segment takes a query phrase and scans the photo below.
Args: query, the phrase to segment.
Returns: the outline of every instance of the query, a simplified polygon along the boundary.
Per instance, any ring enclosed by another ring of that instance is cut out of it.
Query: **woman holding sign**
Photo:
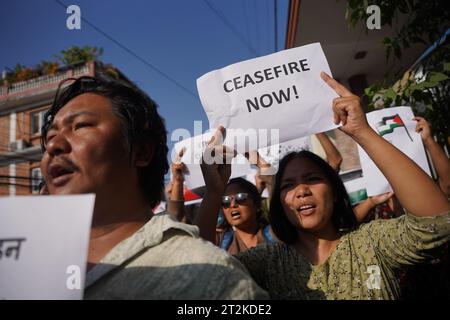
[[[374,221],[359,227],[342,183],[333,169],[319,157],[304,151],[287,155],[281,162],[276,177],[270,208],[270,220],[274,233],[283,243],[270,246],[260,246],[237,255],[238,259],[245,265],[256,282],[275,299],[400,299],[400,287],[397,275],[412,265],[429,262],[438,256],[440,250],[450,237],[450,205],[446,197],[428,176],[411,160],[375,132],[367,123],[358,98],[332,78],[322,72],[321,77],[340,96],[333,100],[334,122],[343,124],[340,129],[360,144],[386,177],[408,214],[396,219]],[[203,164],[202,168],[209,193],[202,204],[201,212],[206,221],[207,215],[217,211],[224,188],[230,174],[230,165]],[[214,139],[209,146],[217,151],[225,151],[225,157],[231,153],[218,144],[218,139]],[[209,231],[200,230],[204,237],[209,236]]]

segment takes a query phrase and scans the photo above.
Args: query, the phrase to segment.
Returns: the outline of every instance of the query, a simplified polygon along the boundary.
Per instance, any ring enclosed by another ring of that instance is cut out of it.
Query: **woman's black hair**
[[[279,164],[279,168],[275,178],[272,197],[270,203],[269,220],[273,231],[280,240],[288,244],[293,244],[298,238],[298,229],[290,223],[285,214],[281,201],[281,179],[288,164],[294,159],[300,159],[305,158],[311,161],[320,168],[332,187],[335,198],[334,207],[331,219],[336,229],[342,231],[347,231],[355,228],[357,224],[356,217],[350,204],[350,199],[343,183],[336,171],[325,161],[314,153],[304,150],[297,152],[292,152],[283,157]]]
[[[42,127],[41,144],[42,151],[46,151],[47,133],[57,113],[72,99],[84,93],[94,93],[106,97],[111,101],[114,114],[119,118],[122,126],[123,142],[130,156],[130,160],[134,148],[139,149],[151,145],[153,152],[152,161],[145,167],[139,168],[139,182],[144,195],[152,208],[156,207],[161,198],[161,191],[164,186],[164,176],[169,168],[167,157],[167,133],[164,121],[158,113],[156,103],[131,82],[115,79],[104,76],[91,77],[87,76],[63,80],[60,84],[53,103],[49,110],[44,114],[44,122]],[[69,81],[74,81],[62,90],[61,89]]]
[[[249,196],[253,201],[255,205],[256,209],[257,220],[260,227],[265,227],[268,223],[264,218],[262,214],[262,201],[261,196],[256,187],[256,186],[247,180],[241,177],[237,177],[239,178],[234,178],[229,181],[225,189],[225,190],[231,185],[235,184],[239,186],[247,192]],[[223,228],[228,228],[229,226],[225,218],[221,226]]]

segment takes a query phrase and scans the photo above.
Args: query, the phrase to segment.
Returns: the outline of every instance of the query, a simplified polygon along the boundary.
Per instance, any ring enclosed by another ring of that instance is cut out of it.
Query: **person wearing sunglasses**
[[[261,197],[255,185],[248,181],[242,178],[235,178],[230,180],[225,190],[225,194],[223,195],[221,204],[223,213],[225,218],[221,226],[222,232],[217,233],[216,244],[230,253],[236,253],[245,251],[260,244],[265,243],[273,244],[276,241],[270,231],[270,227],[262,214]]]
[[[270,246],[258,246],[234,256],[243,263],[259,286],[268,292],[272,299],[376,299],[402,299],[399,274],[415,265],[431,263],[441,257],[450,238],[450,204],[447,198],[429,176],[409,158],[380,136],[368,124],[358,97],[328,75],[321,73],[321,78],[340,96],[331,102],[335,124],[342,124],[339,129],[348,135],[363,148],[385,176],[407,213],[396,219],[373,221],[358,227],[348,195],[342,182],[334,169],[322,159],[309,151],[292,152],[281,160],[275,180],[270,208],[270,224],[281,242]],[[200,212],[196,219],[204,220],[201,227],[208,227],[207,217],[213,217],[220,205],[220,198],[224,193],[231,170],[230,161],[211,164],[203,162],[202,169],[208,192],[203,199]],[[220,139],[213,139],[205,150],[221,155],[226,159],[236,154],[221,144]],[[199,229],[204,238],[210,237],[213,229]],[[225,129],[219,128],[222,137]]]

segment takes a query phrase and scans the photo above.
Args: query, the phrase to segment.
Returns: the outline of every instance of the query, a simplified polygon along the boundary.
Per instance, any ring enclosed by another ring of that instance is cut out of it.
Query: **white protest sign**
[[[257,171],[256,167],[252,167],[252,172],[248,174],[243,177],[244,178],[248,181],[254,184],[256,184],[256,177]],[[261,197],[264,198],[269,198],[269,196],[270,196],[267,188],[265,188],[261,194]]]
[[[83,296],[88,246],[95,195],[77,195],[75,196],[27,196],[0,198],[0,300],[5,299],[81,299]]]
[[[320,71],[332,74],[320,44],[314,43],[305,46],[289,49],[265,56],[237,63],[208,73],[197,79],[197,87],[201,101],[210,123],[210,128],[216,128],[222,124],[226,129],[242,130],[242,133],[228,135],[225,144],[230,145],[237,144],[238,152],[242,152],[242,148],[253,150],[274,144],[313,134],[330,130],[338,127],[333,123],[332,100],[338,96],[320,77]],[[256,131],[257,146],[253,148],[242,147],[242,143],[239,139],[245,134],[251,142],[245,142],[254,146],[254,138],[245,133],[246,129]],[[268,133],[268,137],[260,137],[260,132],[271,130],[279,130],[279,137]],[[230,142],[237,137],[239,142]]]
[[[351,205],[355,205],[360,202],[364,201],[367,197],[366,182],[364,178],[365,177],[358,177],[358,178],[346,181],[343,182],[350,199],[351,203]]]
[[[166,211],[166,209],[167,205],[165,201],[161,201],[156,207],[156,208],[153,209],[153,213],[156,214],[158,214]]]
[[[280,160],[287,154],[291,152],[297,152],[302,150],[306,150],[311,151],[312,149],[311,139],[309,135],[306,137],[301,137],[268,147],[262,148],[258,150],[259,155],[267,162],[273,166],[277,168]]]
[[[205,185],[205,184],[201,170],[200,165],[204,149],[210,140],[213,134],[212,132],[207,132],[207,133],[183,140],[175,144],[173,152],[178,155],[182,148],[186,148],[180,161],[184,163],[188,171],[185,175],[185,184],[187,188],[192,189]],[[232,169],[231,178],[243,176],[250,172],[251,167],[250,164],[244,156],[239,154],[234,158],[233,158],[231,163]]]
[[[262,148],[258,150],[258,154],[268,163],[276,169],[275,174],[278,169],[279,162],[285,155],[291,152],[298,152],[296,151],[306,150],[310,151],[312,148],[311,142],[311,138],[309,137],[301,137],[268,147]],[[256,165],[254,168],[252,165],[252,169],[251,173],[248,173],[245,178],[249,181],[255,184],[255,176],[257,172]],[[261,195],[266,198],[269,196],[266,188]]]
[[[377,133],[388,141],[405,154],[424,170],[427,174],[431,176],[424,148],[420,134],[415,132],[416,123],[413,119],[414,115],[410,107],[396,107],[383,109],[371,112],[366,114],[367,120],[369,124]],[[392,190],[388,182],[384,176],[362,148],[358,145],[358,150],[362,169],[368,196],[378,195]],[[391,159],[385,159],[388,163]]]

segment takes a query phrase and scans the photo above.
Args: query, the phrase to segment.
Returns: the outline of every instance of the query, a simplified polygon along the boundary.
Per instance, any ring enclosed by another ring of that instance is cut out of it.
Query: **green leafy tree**
[[[7,73],[6,77],[6,81],[10,84],[20,81],[25,81],[39,75],[37,71],[32,68],[27,67],[18,63],[17,63],[12,72]]]
[[[450,11],[448,1],[440,0],[427,1],[411,0],[371,0],[347,0],[346,20],[354,27],[359,23],[366,23],[368,16],[366,9],[368,5],[379,5],[381,14],[381,27],[390,25],[394,30],[394,35],[390,37],[385,37],[382,42],[385,47],[387,71],[382,82],[373,84],[365,89],[365,94],[369,99],[369,108],[379,108],[403,105],[410,105],[416,114],[423,116],[431,123],[433,130],[441,144],[449,144],[450,104],[450,63],[450,40],[442,38],[439,47],[421,62],[419,70],[407,70],[403,75],[387,64],[394,66],[396,60],[401,59],[403,52],[413,45],[419,43],[430,45],[439,39],[450,26]],[[399,24],[400,19],[405,23]],[[402,79],[394,81],[400,77]]]
[[[59,66],[59,63],[55,61],[49,61],[43,60],[37,67],[38,70],[44,75],[54,75],[56,72]]]
[[[387,59],[393,53],[396,58],[400,59],[404,50],[417,43],[430,44],[437,40],[450,25],[450,7],[447,0],[374,0],[370,1],[364,0],[347,0],[347,9],[346,16],[347,20],[352,26],[356,26],[358,23],[365,22],[368,17],[365,9],[370,5],[376,5],[380,7],[381,17],[381,27],[388,25],[396,30],[394,37],[384,37],[383,44],[385,45]],[[397,25],[401,16],[407,21],[400,26]]]
[[[93,61],[103,54],[103,49],[95,47],[85,46],[82,48],[75,46],[73,46],[66,50],[61,50],[60,55],[56,55],[56,57],[62,64],[67,65],[71,65],[84,62]]]

